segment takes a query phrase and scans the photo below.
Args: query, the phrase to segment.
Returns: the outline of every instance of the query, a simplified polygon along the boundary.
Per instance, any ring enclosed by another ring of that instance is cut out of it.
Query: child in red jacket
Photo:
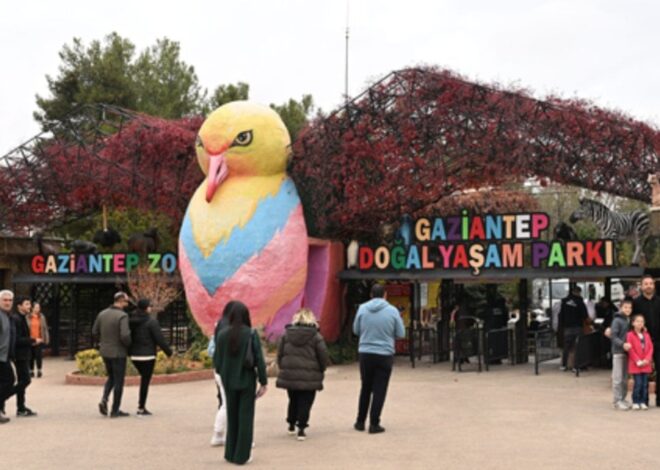
[[[633,400],[632,410],[648,410],[648,379],[649,375],[652,371],[651,361],[653,356],[653,344],[649,335],[645,328],[644,316],[638,314],[634,316],[632,322],[633,330],[627,333],[627,343],[631,344],[631,348],[628,352],[628,372],[634,377]]]

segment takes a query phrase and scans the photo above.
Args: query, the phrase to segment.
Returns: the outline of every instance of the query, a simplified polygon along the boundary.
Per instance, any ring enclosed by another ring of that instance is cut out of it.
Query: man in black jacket
[[[560,327],[563,331],[563,340],[562,369],[566,370],[568,363],[568,357],[570,352],[574,350],[576,340],[582,333],[585,321],[588,317],[587,309],[581,294],[581,289],[578,285],[573,285],[570,294],[561,301],[561,306],[559,316],[559,323]]]
[[[11,420],[5,416],[5,401],[16,392],[14,386],[15,378],[10,359],[14,356],[16,333],[14,324],[10,318],[14,294],[8,290],[2,290],[0,293],[0,424],[5,424]]]
[[[660,363],[660,297],[656,296],[655,281],[652,276],[647,275],[642,278],[641,285],[642,295],[638,296],[633,302],[633,315],[642,314],[645,319],[645,323],[654,345],[654,361],[657,368]],[[660,401],[659,396],[656,392],[656,406],[660,406]]]
[[[17,414],[18,417],[28,417],[35,416],[38,414],[25,406],[26,394],[26,389],[31,384],[30,371],[30,366],[31,352],[33,344],[30,334],[29,328],[26,317],[30,313],[31,307],[31,299],[24,297],[18,297],[16,301],[16,312],[12,314],[11,318],[15,324],[16,332],[16,338],[14,360],[13,360],[16,372],[17,380],[16,388]]]

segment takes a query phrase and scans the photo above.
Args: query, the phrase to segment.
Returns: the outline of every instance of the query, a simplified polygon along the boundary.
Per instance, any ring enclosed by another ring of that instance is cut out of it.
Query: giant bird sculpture
[[[286,174],[290,143],[288,131],[279,116],[271,108],[244,101],[227,103],[211,113],[201,127],[196,142],[197,160],[206,177],[192,197],[183,220],[179,238],[180,269],[191,312],[204,331],[210,335],[228,300],[241,300],[250,310],[253,325],[265,325],[267,334],[280,331],[302,303],[307,273],[308,244],[302,206],[293,182]]]

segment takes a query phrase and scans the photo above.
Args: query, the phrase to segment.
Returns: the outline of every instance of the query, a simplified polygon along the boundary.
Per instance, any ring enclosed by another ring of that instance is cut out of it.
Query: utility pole
[[[344,95],[345,103],[348,103],[349,99],[349,81],[348,77],[349,69],[349,10],[350,0],[346,0],[346,18],[345,41],[345,84]]]

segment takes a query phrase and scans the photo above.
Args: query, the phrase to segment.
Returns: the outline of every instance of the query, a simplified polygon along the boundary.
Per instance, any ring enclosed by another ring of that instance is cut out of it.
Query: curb
[[[151,385],[155,385],[179,383],[213,379],[213,369],[205,369],[169,374],[161,374],[152,376]],[[69,385],[104,385],[107,379],[106,377],[86,376],[80,374],[79,371],[73,371],[65,375],[65,383]],[[134,386],[140,384],[140,375],[135,376],[125,376],[125,386]]]

